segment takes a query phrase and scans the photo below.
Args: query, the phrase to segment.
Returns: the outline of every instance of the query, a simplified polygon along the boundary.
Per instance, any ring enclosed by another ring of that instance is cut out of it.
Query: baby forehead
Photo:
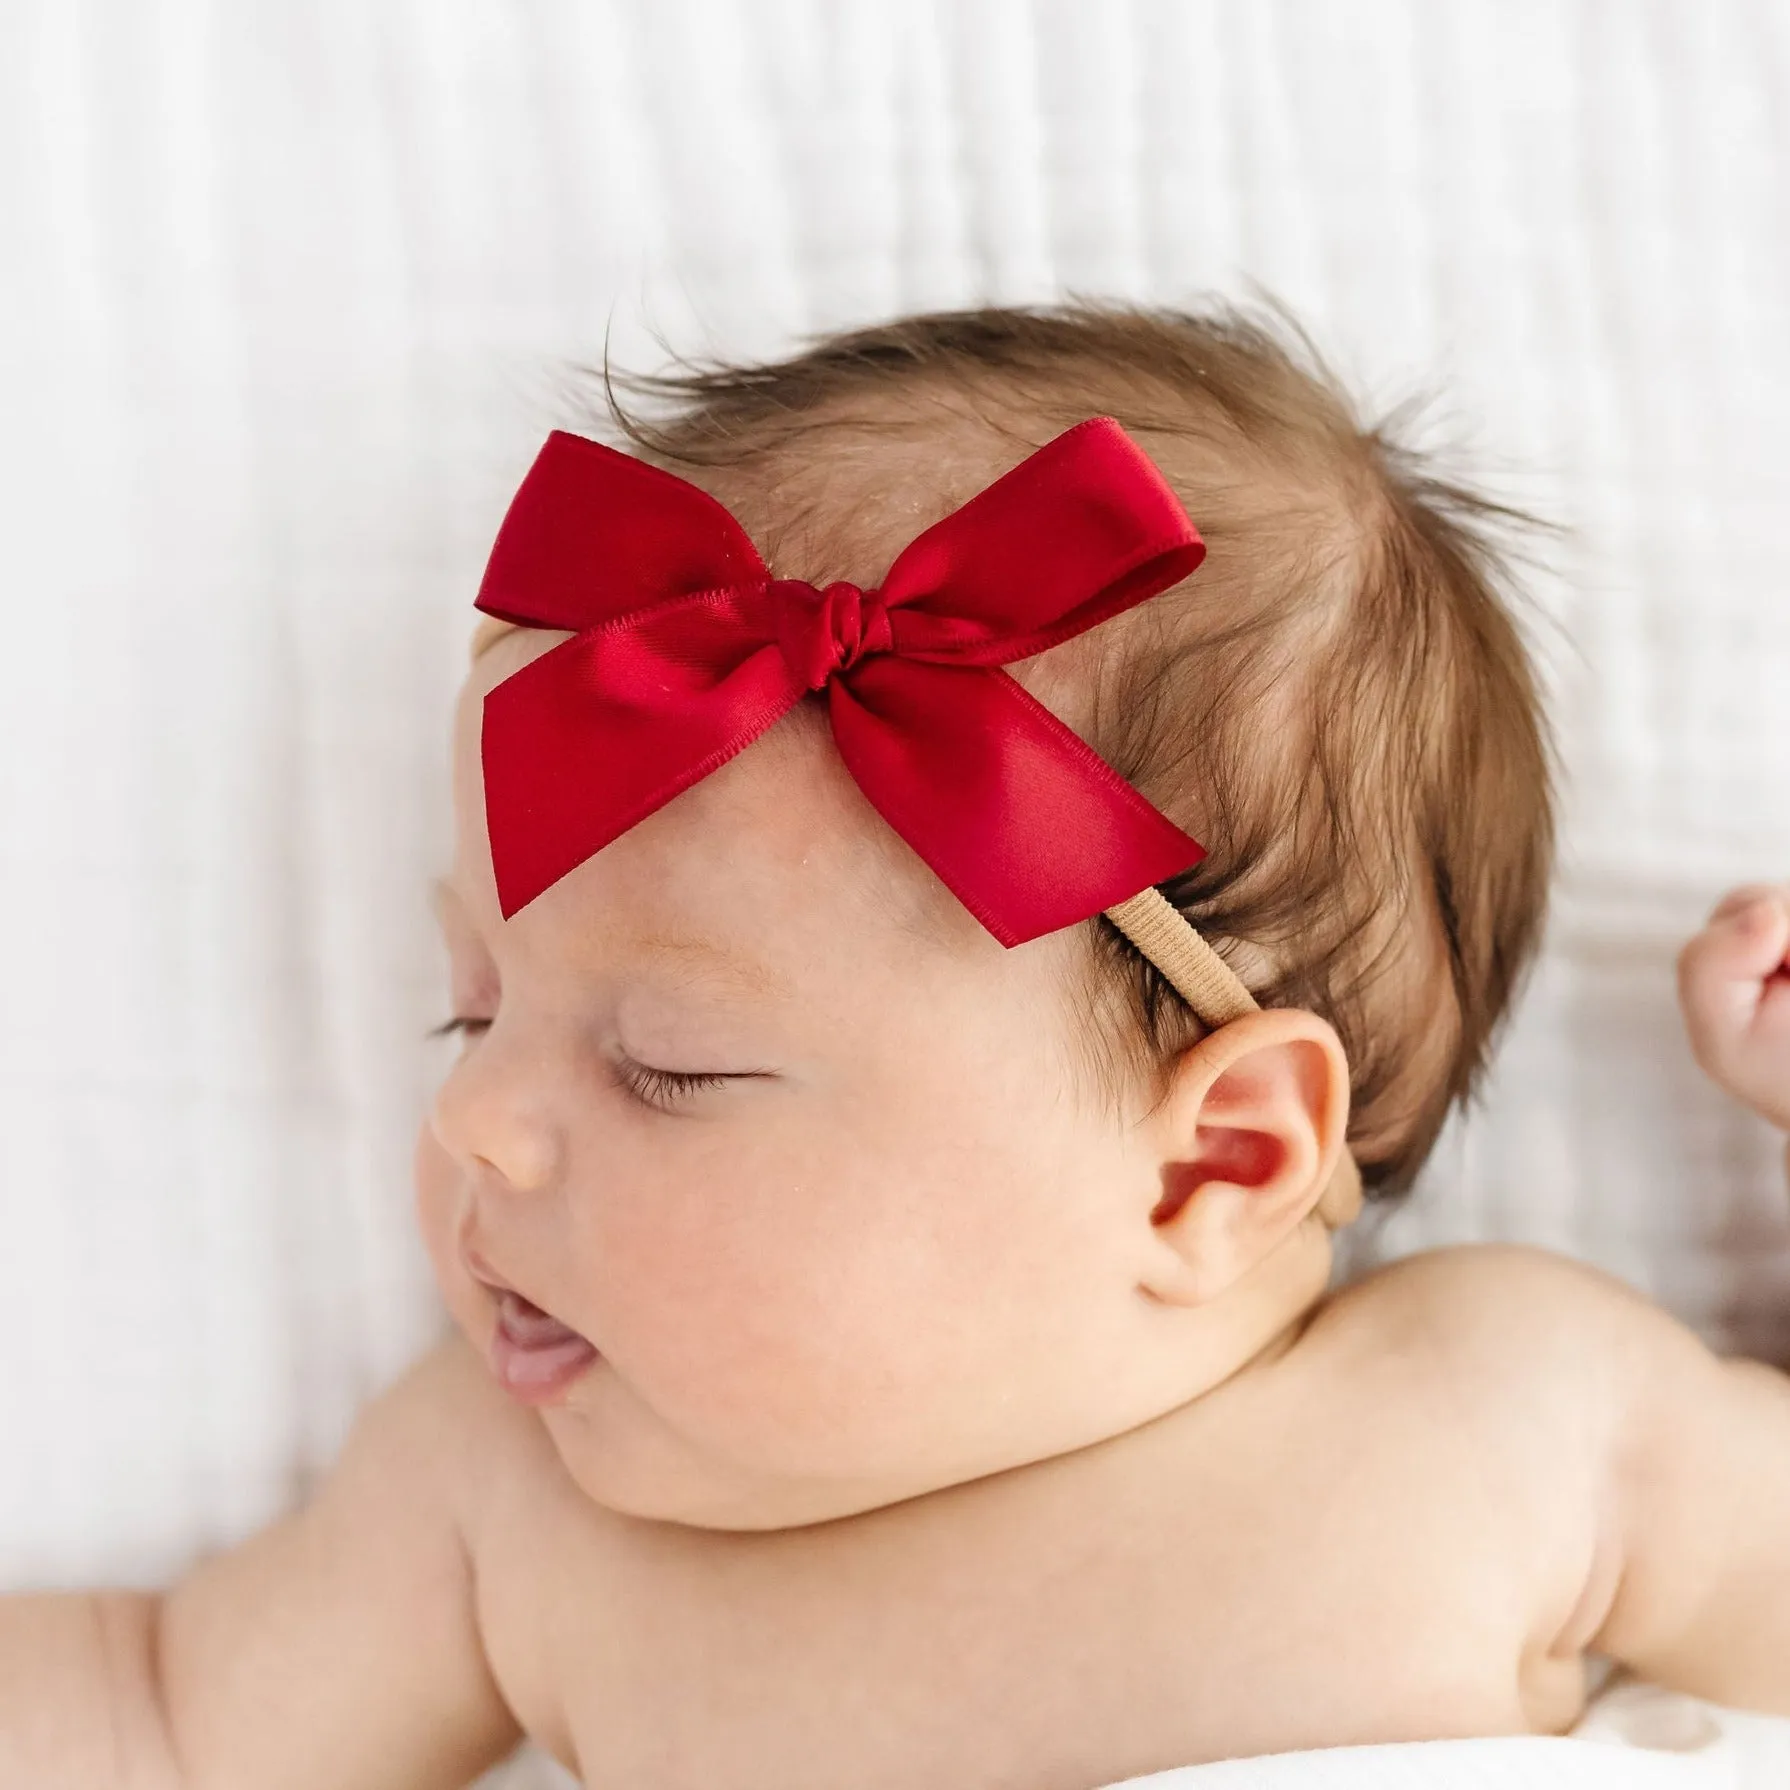
[[[868,934],[884,928],[944,943],[977,924],[867,801],[838,756],[822,699],[805,700],[757,739],[568,873],[568,893],[578,906],[628,914],[635,930],[721,939],[816,925]],[[567,635],[536,633],[532,642],[499,641],[467,680],[456,714],[453,781],[458,863],[482,863],[481,884],[491,881],[480,743],[483,692]]]

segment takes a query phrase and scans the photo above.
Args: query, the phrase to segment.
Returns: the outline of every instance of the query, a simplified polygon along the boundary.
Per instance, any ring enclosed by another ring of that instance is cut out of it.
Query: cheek
[[[614,1320],[603,1341],[618,1366],[676,1426],[737,1436],[833,1429],[861,1404],[866,1373],[887,1354],[885,1339],[899,1312],[941,1304],[936,1255],[900,1216],[911,1190],[878,1204],[876,1181],[811,1136],[799,1155],[763,1143],[691,1156],[627,1178],[626,1192],[604,1201],[585,1259],[600,1266],[599,1308]]]
[[[457,1228],[461,1213],[458,1169],[425,1120],[421,1126],[413,1156],[414,1208],[422,1241],[433,1266],[438,1288],[451,1315],[470,1340],[483,1349],[490,1320],[485,1299],[465,1274],[458,1257]]]
[[[1015,1336],[1037,1326],[1042,1301],[1060,1309],[1062,1264],[1079,1251],[1060,1226],[1066,1207],[1051,1176],[1062,1151],[1028,1149],[1013,1132],[978,1128],[971,1111],[900,1110],[883,1100],[872,1114],[812,1116],[799,1126],[716,1132],[712,1142],[678,1141],[676,1160],[643,1158],[618,1174],[594,1209],[583,1253],[599,1274],[600,1347],[672,1426],[759,1466],[834,1463],[862,1468],[883,1449],[899,1456],[913,1436],[949,1427],[953,1403],[969,1407],[1009,1373]]]

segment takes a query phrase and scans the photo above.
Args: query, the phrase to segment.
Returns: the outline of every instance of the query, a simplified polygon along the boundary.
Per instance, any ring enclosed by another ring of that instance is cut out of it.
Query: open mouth
[[[540,1405],[558,1401],[580,1375],[599,1358],[595,1345],[477,1264],[468,1263],[469,1271],[497,1300],[497,1321],[486,1352],[491,1369],[505,1391],[525,1404]]]

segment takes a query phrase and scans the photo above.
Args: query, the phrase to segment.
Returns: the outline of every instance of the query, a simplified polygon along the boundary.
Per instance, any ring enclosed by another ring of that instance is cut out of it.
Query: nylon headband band
[[[1214,1030],[1261,1008],[1249,990],[1200,932],[1154,886],[1105,911],[1105,915],[1178,992],[1198,1018]],[[1359,1167],[1345,1146],[1316,1211],[1331,1229],[1340,1229],[1357,1218],[1364,1199]]]
[[[1260,1007],[1248,989],[1192,924],[1154,886],[1104,911],[1107,918],[1159,970],[1203,1022],[1215,1029]]]

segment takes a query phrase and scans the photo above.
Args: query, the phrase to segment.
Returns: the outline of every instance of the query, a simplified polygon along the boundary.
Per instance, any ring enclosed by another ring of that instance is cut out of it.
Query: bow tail
[[[1199,863],[1205,849],[1164,816],[1061,721],[1002,670],[879,658],[864,661],[828,686],[831,723],[840,753],[868,799],[979,921],[1005,946],[1013,946],[1085,919]]]
[[[506,920],[586,859],[751,743],[794,705],[801,694],[774,644],[718,664],[699,654],[654,651],[650,631],[581,633],[527,664],[485,693],[480,749],[489,843],[501,915]]]

